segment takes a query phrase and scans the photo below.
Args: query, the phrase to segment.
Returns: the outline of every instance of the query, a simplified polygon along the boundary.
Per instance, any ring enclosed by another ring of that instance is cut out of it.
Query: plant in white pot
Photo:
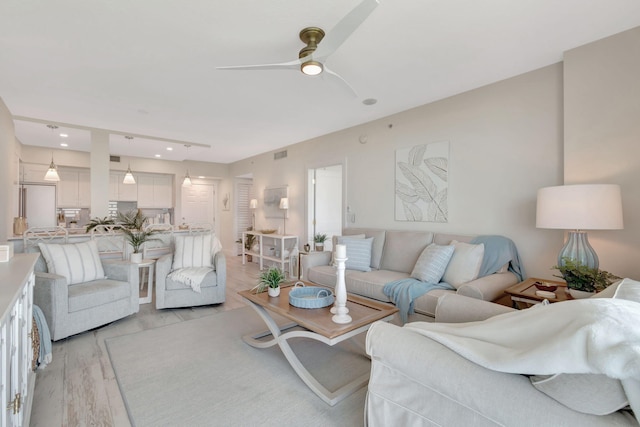
[[[324,243],[328,238],[327,234],[318,233],[314,235],[314,239],[315,249],[317,251],[324,251]]]
[[[562,278],[566,281],[569,292],[573,298],[583,298],[591,296],[595,293],[603,290],[621,278],[606,271],[584,265],[578,261],[570,258],[563,258],[564,265],[551,267],[560,271],[561,276],[554,276]]]
[[[151,240],[157,240],[150,237],[156,232],[153,230],[143,230],[147,218],[139,210],[126,213],[118,213],[117,222],[121,224],[125,239],[132,246],[132,253],[130,259],[132,263],[140,263],[142,260],[142,251],[144,243]]]
[[[285,279],[285,273],[277,267],[271,267],[266,271],[259,276],[258,285],[253,289],[257,289],[257,292],[264,292],[265,288],[267,290],[270,297],[275,297],[279,296],[280,292],[280,285]]]

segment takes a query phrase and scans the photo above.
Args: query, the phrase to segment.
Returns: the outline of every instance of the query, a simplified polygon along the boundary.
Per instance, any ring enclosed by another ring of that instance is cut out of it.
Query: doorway
[[[335,164],[331,165],[308,169],[308,187],[307,192],[308,196],[307,217],[307,240],[313,248],[313,236],[318,233],[327,235],[328,239],[325,243],[325,250],[332,250],[331,237],[335,235],[341,235],[343,226],[343,164]]]

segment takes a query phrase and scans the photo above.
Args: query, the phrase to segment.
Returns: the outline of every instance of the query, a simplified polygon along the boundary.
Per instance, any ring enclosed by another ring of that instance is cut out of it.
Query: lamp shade
[[[582,184],[580,185],[569,185],[549,187],[539,189],[537,195],[536,228],[583,230],[610,230],[623,228],[623,218],[620,186],[611,184]]]
[[[250,202],[249,208],[252,209],[257,209],[257,203],[258,203],[257,199],[251,199]]]
[[[282,209],[286,210],[289,209],[289,203],[288,198],[284,197],[280,199],[280,203],[279,208]]]

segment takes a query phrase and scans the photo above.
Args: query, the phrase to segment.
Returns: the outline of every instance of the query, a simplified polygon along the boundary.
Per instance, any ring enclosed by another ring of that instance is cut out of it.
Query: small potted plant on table
[[[150,240],[155,240],[150,237],[156,232],[153,230],[145,230],[143,229],[147,219],[140,210],[136,211],[132,211],[125,214],[121,213],[118,213],[118,223],[122,225],[122,231],[124,234],[125,239],[131,246],[133,251],[130,258],[131,262],[136,263],[140,263],[143,255],[141,251],[144,243]]]
[[[328,239],[327,234],[316,233],[314,236],[314,242],[315,250],[318,251],[324,251],[324,242]]]
[[[565,280],[570,294],[573,298],[584,298],[589,297],[595,293],[603,290],[621,278],[606,271],[584,265],[577,260],[569,258],[563,258],[564,265],[551,267],[560,271],[561,276],[555,276]]]
[[[261,273],[258,283],[256,287],[258,293],[263,292],[266,288],[270,297],[275,297],[279,296],[280,292],[280,285],[285,279],[285,273],[277,267],[271,267],[265,272]]]

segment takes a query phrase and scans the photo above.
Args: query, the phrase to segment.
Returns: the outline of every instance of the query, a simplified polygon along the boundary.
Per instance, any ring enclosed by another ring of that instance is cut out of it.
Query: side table
[[[301,260],[302,256],[305,256],[309,254],[309,252],[305,251],[299,251],[298,254],[298,280],[302,280],[303,279],[302,274]]]
[[[567,287],[565,282],[555,281],[537,278],[529,278],[505,290],[506,294],[510,295],[513,307],[518,309],[530,307],[532,305],[537,304],[546,299],[551,303],[559,302],[573,299],[567,291]],[[555,297],[549,297],[541,296],[536,294],[537,289],[534,282],[542,282],[556,285],[559,287],[554,291]],[[526,305],[520,306],[521,303]]]
[[[151,303],[152,301],[152,294],[154,279],[154,274],[156,259],[143,259],[141,262],[136,264],[138,266],[138,270],[142,272],[142,280],[140,280],[140,292],[144,289],[146,281],[146,285],[147,291],[146,296],[140,297],[139,302],[140,304]],[[145,270],[147,271],[147,275],[144,274]],[[147,280],[144,280],[145,276],[146,276]]]

